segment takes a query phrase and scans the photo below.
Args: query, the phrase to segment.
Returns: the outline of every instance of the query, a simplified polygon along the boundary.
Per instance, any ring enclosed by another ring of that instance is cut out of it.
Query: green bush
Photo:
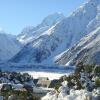
[[[84,71],[88,73],[91,73],[93,70],[94,66],[90,65],[85,65],[84,67]]]
[[[94,73],[96,74],[100,74],[100,66],[98,66],[94,68]]]
[[[83,71],[84,71],[84,67],[83,62],[79,62],[76,66],[76,68],[75,73],[79,73]]]
[[[100,78],[97,78],[95,81],[95,85],[96,87],[100,87]]]
[[[40,100],[40,98],[33,93],[31,93],[27,91],[13,91],[15,90],[11,91],[6,90],[6,91],[1,92],[0,96],[1,95],[6,99],[4,100],[8,100],[8,98],[10,95],[14,95],[16,100],[28,100],[28,99],[30,97],[32,98],[30,99],[29,100]]]
[[[61,83],[57,83],[54,88],[55,88],[56,91],[59,92],[58,90],[61,85]]]

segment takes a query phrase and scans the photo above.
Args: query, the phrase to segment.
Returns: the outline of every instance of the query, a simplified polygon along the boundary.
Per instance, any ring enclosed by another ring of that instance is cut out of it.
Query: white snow
[[[16,90],[23,89],[24,86],[21,84],[12,84],[13,89]]]
[[[51,80],[55,79],[59,79],[60,77],[64,75],[68,75],[72,73],[71,72],[67,73],[63,73],[51,72],[45,72],[41,71],[43,72],[35,71],[26,71],[22,73],[27,73],[32,76],[32,77],[37,79],[38,78],[42,76],[43,77],[47,77]]]
[[[95,90],[95,91],[94,95],[92,92],[89,92],[85,90],[75,90],[71,89],[70,91],[70,95],[66,94],[66,87],[62,86],[63,87],[59,87],[63,89],[58,93],[55,91],[54,93],[54,90],[48,93],[46,93],[48,94],[41,99],[44,100],[97,100],[97,96],[96,93],[98,93],[98,90],[100,95],[100,89]]]
[[[26,44],[38,38],[42,35],[45,35],[42,33],[46,33],[44,32],[48,33],[46,31],[60,21],[66,17],[61,13],[55,13],[50,15],[49,15],[45,18],[43,20],[41,23],[42,24],[37,25],[36,27],[30,26],[28,26],[22,30],[21,34],[18,35],[17,40],[21,42],[22,44]]]
[[[33,87],[33,92],[38,93],[43,93],[41,94],[46,93],[50,91],[54,89],[51,88],[47,88],[39,87]]]

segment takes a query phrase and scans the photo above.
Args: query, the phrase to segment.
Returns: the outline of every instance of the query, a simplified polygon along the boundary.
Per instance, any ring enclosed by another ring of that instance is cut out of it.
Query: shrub
[[[56,91],[59,92],[58,90],[61,85],[61,83],[57,83],[54,88],[55,88]]]
[[[100,87],[100,77],[95,80],[95,85],[96,87]]]
[[[84,71],[88,73],[91,73],[93,70],[94,66],[90,65],[85,65],[84,67]]]
[[[15,97],[15,99],[13,100],[40,100],[40,98],[33,93],[31,93],[27,91],[13,91],[15,90],[11,91],[6,90],[6,91],[1,92],[1,95],[6,99],[4,100],[8,100],[8,97],[12,95],[16,96]]]
[[[100,66],[95,66],[94,71],[95,74],[99,74],[100,77]]]
[[[83,62],[79,62],[76,66],[76,68],[75,73],[79,73],[83,71],[84,71],[84,67]]]

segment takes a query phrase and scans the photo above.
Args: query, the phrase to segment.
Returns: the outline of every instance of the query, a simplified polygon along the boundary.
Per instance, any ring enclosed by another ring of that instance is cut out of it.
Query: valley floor
[[[5,71],[12,71],[13,72],[14,71],[23,73],[27,73],[33,77],[33,78],[46,77],[47,77],[51,80],[55,79],[59,79],[61,76],[68,75],[74,72],[75,68],[74,66],[59,66],[55,65],[51,66],[41,65],[27,64],[20,64],[16,63],[18,64],[12,63],[2,63],[1,65],[0,63],[0,68]]]
[[[55,79],[59,79],[60,77],[66,75],[68,75],[72,72],[63,73],[51,72],[44,72],[40,71],[42,72],[37,71],[39,72],[35,71],[26,71],[22,73],[27,73],[32,76],[34,77],[32,78],[38,79],[36,78],[43,77],[47,77],[51,80]]]

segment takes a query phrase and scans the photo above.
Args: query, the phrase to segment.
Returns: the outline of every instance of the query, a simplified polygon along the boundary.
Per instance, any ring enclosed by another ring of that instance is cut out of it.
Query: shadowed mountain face
[[[17,41],[15,36],[10,35],[3,32],[0,32],[0,61],[4,61],[10,59],[19,52],[21,48],[21,44]]]

